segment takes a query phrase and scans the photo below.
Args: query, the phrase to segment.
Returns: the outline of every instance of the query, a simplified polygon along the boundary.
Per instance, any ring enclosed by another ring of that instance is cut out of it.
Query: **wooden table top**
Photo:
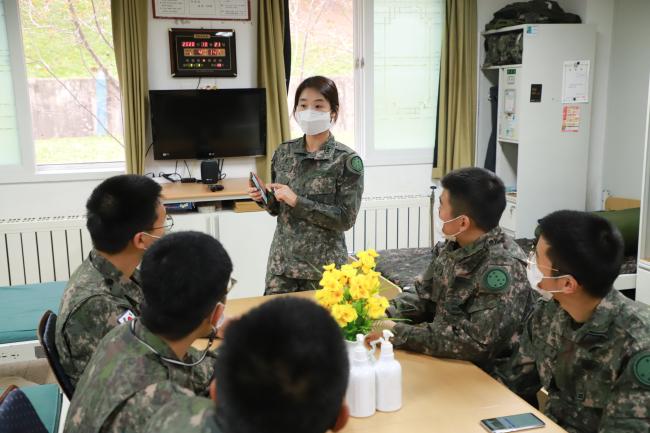
[[[546,427],[534,431],[543,432],[564,432],[566,431],[470,362],[435,358],[429,356],[396,350],[396,357],[403,367],[403,406],[399,411],[391,413],[376,412],[373,416],[366,418],[351,418],[348,424],[342,431],[352,433],[395,433],[400,432],[417,433],[422,432],[433,433],[486,433],[479,423],[481,419],[532,412],[546,423]],[[235,299],[227,302],[226,313],[230,317],[242,314],[276,296]],[[296,296],[313,298],[313,292],[302,292],[295,294],[278,296]],[[396,293],[388,291],[384,294],[392,298]]]
[[[225,187],[222,191],[211,192],[208,185],[200,183],[182,183],[178,182],[161,184],[162,188],[161,196],[163,203],[186,202],[215,201],[248,198],[248,178],[234,178],[230,179],[226,178],[218,183]]]

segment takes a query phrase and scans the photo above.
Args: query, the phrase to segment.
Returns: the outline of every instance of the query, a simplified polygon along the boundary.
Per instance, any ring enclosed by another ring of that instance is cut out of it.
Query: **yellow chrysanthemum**
[[[338,304],[333,306],[331,311],[332,315],[339,325],[341,327],[345,327],[347,324],[356,320],[358,316],[356,310],[351,305],[347,304]]]
[[[332,271],[337,266],[333,263],[331,263],[331,264],[323,266],[323,269],[326,271]]]
[[[370,295],[370,291],[368,287],[368,283],[365,275],[357,275],[350,279],[350,294],[353,300],[363,299],[367,299]]]
[[[370,256],[374,258],[378,257],[379,255],[375,250],[371,248],[371,249],[366,250],[366,253]]]
[[[319,284],[325,289],[332,290],[339,290],[343,287],[338,278],[338,275],[332,271],[328,272],[324,272]]]
[[[325,289],[317,290],[315,294],[316,301],[322,306],[326,308],[329,308],[334,305],[339,303],[343,298],[344,293],[342,287],[337,289]]]
[[[368,316],[372,319],[377,319],[381,318],[385,316],[385,312],[388,307],[388,301],[385,297],[381,296],[370,297],[367,301],[367,308]]]

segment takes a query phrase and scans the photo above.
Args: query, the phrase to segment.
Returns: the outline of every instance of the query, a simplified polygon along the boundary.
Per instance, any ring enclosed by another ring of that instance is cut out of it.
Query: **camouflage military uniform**
[[[220,433],[224,430],[217,423],[215,407],[215,402],[209,399],[201,397],[196,397],[188,398],[184,396],[180,396],[162,406],[151,418],[143,432],[150,433]]]
[[[630,300],[613,289],[601,302],[587,322],[581,325],[573,321],[569,314],[555,301],[541,302],[524,329],[518,351],[507,366],[497,368],[497,376],[513,390],[528,399],[542,386],[548,391],[549,397],[544,413],[570,432],[621,432],[630,433],[650,431],[650,308]]]
[[[101,342],[86,369],[80,379],[71,402],[65,425],[66,433],[122,432],[120,433],[141,432],[152,415],[158,411],[160,407],[174,399],[184,395],[192,397],[193,368],[177,365],[164,361],[141,341],[144,341],[163,357],[178,359],[169,346],[160,338],[146,329],[138,320],[119,326],[109,332]],[[187,355],[183,361],[189,363],[195,361],[194,355]]]
[[[416,281],[415,287],[406,290],[391,302],[387,313],[392,317],[406,318],[417,324],[398,322],[394,329],[394,343],[396,347],[428,354],[432,356],[470,360],[486,371],[491,372],[496,364],[506,361],[514,351],[525,318],[529,315],[534,303],[535,296],[528,283],[524,255],[515,242],[497,227],[479,238],[472,244],[461,248],[456,242],[439,243],[434,247],[433,260],[423,276]]]
[[[337,142],[331,134],[319,151],[311,153],[306,152],[304,138],[282,143],[275,152],[272,162],[272,182],[288,185],[299,196],[295,207],[276,201],[271,194],[267,210],[271,215],[277,215],[277,224],[268,259],[265,294],[277,293],[316,288],[322,272],[322,266],[330,263],[343,264],[347,259],[347,250],[343,233],[354,225],[363,194],[363,163],[353,150]]]
[[[139,306],[143,299],[142,291],[138,283],[138,272],[129,280],[124,282],[122,274],[111,262],[92,249],[89,256],[71,276],[63,295],[56,324],[55,342],[62,366],[74,385],[79,379],[102,337],[121,322],[125,321],[130,312],[135,316],[139,315]]]
[[[129,281],[124,281],[122,273],[109,261],[99,254],[93,249],[89,256],[71,276],[63,295],[56,324],[55,342],[62,366],[74,386],[79,379],[100,341],[108,332],[120,323],[126,322],[130,318],[140,315],[140,305],[143,300],[143,295],[139,283],[139,273],[137,269]],[[213,362],[207,360],[197,368],[195,378],[196,382],[194,388],[197,393],[204,392],[207,388],[213,372]]]

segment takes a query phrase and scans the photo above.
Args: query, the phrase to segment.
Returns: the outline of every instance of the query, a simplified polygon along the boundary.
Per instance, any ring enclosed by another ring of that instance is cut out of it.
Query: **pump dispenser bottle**
[[[357,342],[352,356],[351,367],[346,399],[352,417],[367,417],[373,415],[376,409],[375,371],[370,362],[366,348],[364,346],[364,336],[361,334],[356,334]]]
[[[402,371],[401,366],[394,356],[393,346],[389,339],[394,335],[388,330],[384,330],[381,342],[381,353],[378,361],[375,365],[376,383],[376,409],[385,412],[390,412],[399,410],[402,405]]]

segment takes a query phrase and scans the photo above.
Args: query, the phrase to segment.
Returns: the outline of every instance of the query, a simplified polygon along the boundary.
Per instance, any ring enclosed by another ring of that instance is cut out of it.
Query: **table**
[[[564,430],[501,384],[470,362],[435,358],[429,356],[396,350],[396,357],[403,369],[403,408],[393,413],[377,412],[369,418],[351,418],[348,424],[342,431],[349,433],[395,433],[399,432],[412,433],[426,432],[445,433],[486,433],[479,423],[481,419],[532,412],[546,423],[546,427],[534,432],[566,432]],[[266,301],[279,296],[294,296],[313,298],[313,292],[301,292],[296,294],[236,299],[227,302],[226,313],[231,316],[242,314]],[[395,293],[385,293],[392,297]]]
[[[211,192],[208,185],[200,183],[182,183],[178,182],[172,183],[166,183],[161,185],[162,189],[161,196],[163,203],[188,202],[194,202],[215,201],[241,199],[249,199],[248,192],[248,178],[236,178],[228,179],[228,178],[218,182],[225,187],[222,191]]]

